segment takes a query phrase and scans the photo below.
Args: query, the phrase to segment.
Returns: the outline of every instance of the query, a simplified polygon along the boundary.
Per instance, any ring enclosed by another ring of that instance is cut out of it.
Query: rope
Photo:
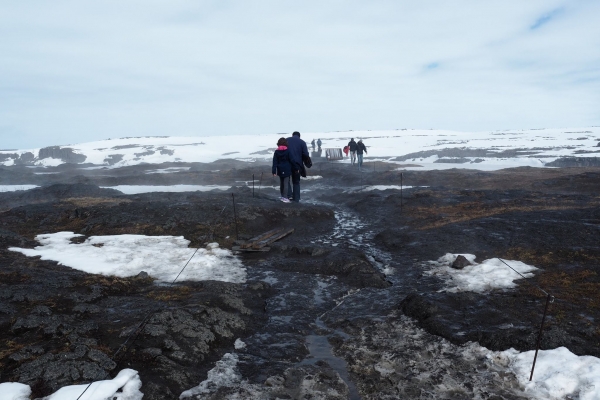
[[[148,323],[151,317],[162,308],[156,308],[148,313],[142,322],[138,326],[127,338],[124,343],[122,343],[112,356],[111,359],[117,363],[121,360],[123,356],[117,359],[117,357],[122,350],[125,349],[125,352],[121,353],[124,355],[126,352],[127,347],[126,346],[130,339],[133,338],[131,342],[133,344],[139,335],[143,330]],[[174,284],[175,282],[183,272],[189,263],[195,255],[200,248],[196,248],[194,252],[180,271],[171,284]],[[83,395],[91,386],[94,382],[90,382],[76,400],[80,400]]]
[[[123,356],[126,352],[126,345],[133,336],[132,345],[148,323],[151,317],[161,309],[157,308],[148,313],[142,322],[138,326],[127,338],[124,343],[120,345],[111,358],[114,361],[118,363],[122,358],[122,355],[119,359],[115,359],[124,348]],[[175,282],[183,272],[189,263],[195,255],[199,249],[198,247],[194,252],[180,271],[171,284],[174,284]],[[209,229],[213,228],[210,234],[212,240],[212,235],[214,231],[213,225],[227,207],[228,206],[224,206],[222,210],[218,213],[214,220],[209,225]],[[76,400],[80,400],[84,393],[89,389],[93,382],[90,382]]]
[[[525,281],[527,283],[531,286],[537,289],[546,295],[551,297],[553,302],[555,298],[552,296],[547,292],[537,285],[535,285],[528,280],[527,279],[527,278],[518,271],[516,270],[503,260],[500,258],[496,258],[499,260],[507,266],[512,270],[522,277]]]

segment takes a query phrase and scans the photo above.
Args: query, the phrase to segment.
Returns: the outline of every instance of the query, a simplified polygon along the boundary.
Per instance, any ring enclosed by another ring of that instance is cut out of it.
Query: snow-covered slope
[[[352,136],[356,140],[362,138],[368,149],[367,159],[404,164],[417,164],[425,168],[440,169],[457,167],[490,170],[519,166],[542,166],[561,157],[596,157],[600,155],[600,127],[565,129],[539,129],[489,132],[463,132],[431,130],[358,131],[303,134],[302,138],[310,145],[311,140],[320,138],[323,142],[323,148],[342,148]],[[16,164],[47,166],[55,166],[63,163],[90,164],[119,167],[144,163],[183,162],[209,162],[228,158],[247,161],[270,159],[280,134],[259,135],[192,137],[143,137],[108,140],[65,146],[58,146],[26,150],[0,151],[0,165],[10,166]]]

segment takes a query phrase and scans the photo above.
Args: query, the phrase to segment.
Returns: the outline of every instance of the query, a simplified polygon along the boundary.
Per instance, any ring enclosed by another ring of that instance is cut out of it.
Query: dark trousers
[[[289,180],[288,182],[288,198],[290,193],[292,193],[292,200],[296,202],[300,202],[300,176],[301,176],[299,172],[293,170],[292,172],[291,179],[291,185]],[[293,186],[293,191],[292,188],[292,184]]]
[[[281,197],[285,197],[287,198],[291,196],[292,194],[291,190],[289,188],[290,176],[288,176],[284,177],[280,176],[280,189]],[[285,193],[284,195],[286,187],[288,191],[286,195]]]

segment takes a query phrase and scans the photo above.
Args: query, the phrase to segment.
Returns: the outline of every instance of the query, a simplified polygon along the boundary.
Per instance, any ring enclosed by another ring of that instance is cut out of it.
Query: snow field
[[[600,149],[597,145],[600,135],[600,127],[585,128],[512,130],[507,131],[462,132],[441,130],[354,131],[319,133],[303,133],[302,137],[308,144],[313,137],[321,137],[324,148],[341,148],[346,145],[351,137],[362,138],[368,149],[367,163],[373,159],[394,164],[419,164],[408,169],[436,169],[465,168],[483,170],[494,170],[522,166],[543,167],[545,163],[562,156],[582,156],[576,151],[586,151],[585,157],[600,157]],[[214,136],[200,137],[148,137],[115,139],[63,146],[72,148],[74,152],[87,156],[85,162],[115,168],[143,163],[156,164],[166,162],[201,162],[205,163],[231,158],[243,161],[270,160],[279,134],[263,135]],[[478,157],[465,157],[466,163],[435,163],[440,158],[436,155],[412,158],[398,162],[395,157],[428,150],[453,149],[487,149],[486,155]],[[531,150],[536,154],[518,154],[508,157],[494,157],[494,153],[499,153],[505,150]],[[41,166],[54,166],[62,164],[63,160],[46,158],[35,162]],[[40,148],[6,152],[0,150],[0,154],[22,154],[30,151],[37,157]],[[122,160],[112,165],[108,165],[107,157],[119,154]],[[14,165],[14,160],[7,157],[0,165]],[[149,152],[153,154],[138,155]]]
[[[89,273],[125,277],[134,276],[143,271],[162,282],[172,282],[196,249],[188,247],[189,241],[182,237],[164,236],[122,235],[94,236],[90,237],[80,244],[72,243],[70,239],[83,236],[72,232],[59,232],[57,233],[37,235],[36,240],[42,245],[32,249],[12,247],[8,250],[19,252],[30,257],[39,256],[44,260],[52,260],[69,267]],[[216,280],[228,282],[243,283],[246,279],[246,271],[241,261],[228,250],[219,248],[217,243],[210,243],[205,249],[200,247],[179,278],[179,281],[191,280],[195,281],[206,280]]]

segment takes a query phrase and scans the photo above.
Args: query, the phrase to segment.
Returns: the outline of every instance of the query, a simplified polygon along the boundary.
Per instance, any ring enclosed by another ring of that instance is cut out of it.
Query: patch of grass
[[[118,205],[122,203],[130,203],[133,201],[129,199],[101,198],[86,197],[79,198],[67,198],[62,200],[62,202],[72,204],[77,207],[90,207],[100,205],[109,206]]]
[[[28,275],[19,273],[21,272],[16,272],[4,273],[0,272],[0,284],[15,284],[27,282],[31,277]]]
[[[591,263],[600,264],[600,255],[584,250],[558,249],[552,252],[548,252],[544,250],[523,248],[521,247],[514,247],[507,250],[503,258],[518,260],[539,267],[553,267],[562,264],[568,264],[583,263],[581,264]]]
[[[540,274],[537,278],[539,285],[545,288],[558,298],[565,300],[571,303],[582,305],[589,309],[592,308],[600,311],[600,281],[597,272],[586,269],[584,270],[569,272],[560,271],[554,272],[547,272]]]
[[[430,206],[416,206],[411,208],[410,215],[417,221],[422,221],[423,225],[416,227],[419,229],[431,229],[441,227],[453,223],[457,223],[509,213],[518,212],[553,211],[577,209],[595,207],[599,206],[597,198],[584,205],[573,199],[562,199],[551,197],[535,197],[531,196],[526,198],[514,199],[507,201],[474,201],[462,202],[458,204],[448,205],[433,204]]]
[[[12,340],[4,340],[2,347],[0,349],[0,360],[16,352],[22,348],[26,346],[23,344],[18,343]]]
[[[187,300],[190,296],[191,292],[191,288],[187,286],[178,286],[180,287],[159,290],[148,293],[146,296],[155,300],[164,301],[164,302],[175,301]]]

